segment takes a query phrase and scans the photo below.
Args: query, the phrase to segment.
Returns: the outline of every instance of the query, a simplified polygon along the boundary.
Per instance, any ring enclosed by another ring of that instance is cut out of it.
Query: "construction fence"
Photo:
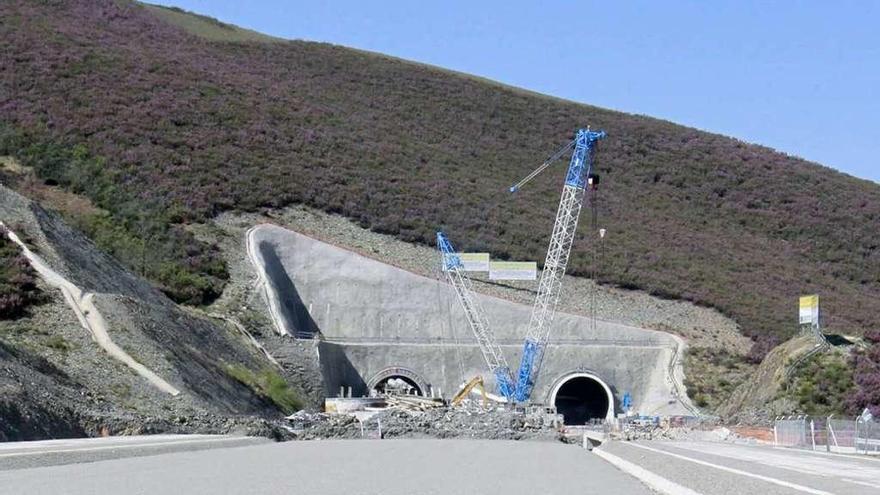
[[[803,448],[813,450],[843,453],[858,453],[880,455],[880,423],[873,421],[865,421],[858,419],[818,418],[806,416],[776,418],[773,430],[774,444],[780,446]]]

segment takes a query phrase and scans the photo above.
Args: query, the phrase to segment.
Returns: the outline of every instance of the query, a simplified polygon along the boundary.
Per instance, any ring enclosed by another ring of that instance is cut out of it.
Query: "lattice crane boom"
[[[510,188],[510,192],[515,192],[524,184],[549,166],[552,161],[560,156],[573,146],[574,148],[565,181],[541,277],[526,336],[514,394],[515,401],[519,403],[528,401],[539,374],[545,348],[548,342],[553,319],[561,291],[562,282],[568,262],[584,197],[592,167],[592,152],[597,141],[605,137],[604,131],[592,131],[588,129],[578,129],[575,140],[565,146],[520,183]]]
[[[489,369],[495,377],[499,394],[505,397],[508,401],[512,401],[515,388],[510,368],[493,333],[490,328],[484,311],[475,297],[471,281],[464,271],[463,263],[447,237],[441,232],[437,232],[437,247],[441,254],[442,268],[450,285],[452,285],[467,318],[470,327],[486,363]]]

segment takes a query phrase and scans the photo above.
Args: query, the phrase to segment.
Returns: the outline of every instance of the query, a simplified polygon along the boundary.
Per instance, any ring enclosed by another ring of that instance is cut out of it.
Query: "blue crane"
[[[557,212],[556,218],[526,336],[514,394],[515,402],[520,403],[528,401],[539,373],[561,290],[562,282],[568,262],[582,205],[592,170],[592,154],[596,142],[606,136],[604,131],[592,131],[588,128],[578,130],[575,139],[567,144],[524,179],[510,188],[510,192],[514,193],[572,148],[572,154]]]
[[[459,255],[455,251],[452,244],[443,232],[436,232],[437,246],[441,254],[442,269],[448,281],[454,288],[458,299],[465,312],[469,324],[485,361],[489,369],[495,377],[498,392],[511,403],[515,388],[510,369],[493,333],[489,327],[488,320],[483,309],[475,298],[472,283],[464,270],[464,266]]]

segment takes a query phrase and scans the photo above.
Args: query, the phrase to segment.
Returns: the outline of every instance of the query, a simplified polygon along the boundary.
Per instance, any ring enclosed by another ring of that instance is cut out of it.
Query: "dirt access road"
[[[67,304],[76,315],[82,327],[89,331],[94,341],[110,356],[123,363],[160,390],[174,396],[180,394],[179,390],[132,357],[116,344],[111,339],[104,319],[94,303],[94,294],[83,291],[52,268],[41,258],[28,248],[13,230],[8,230],[8,238],[19,246],[32,267],[45,282],[61,291]],[[0,227],[6,227],[1,221]]]

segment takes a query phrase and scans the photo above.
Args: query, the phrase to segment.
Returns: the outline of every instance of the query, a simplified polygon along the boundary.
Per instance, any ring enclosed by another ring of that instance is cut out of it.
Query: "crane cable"
[[[450,296],[448,298],[448,292],[443,294],[446,304],[447,321],[451,334],[460,376],[462,380],[466,381],[467,379],[465,375],[460,341],[455,330],[455,323],[452,316],[453,312]],[[446,278],[441,267],[434,270],[436,278],[442,283],[438,285],[438,291],[442,292],[439,287],[444,286],[450,286],[446,282]]]
[[[590,306],[590,326],[591,330],[595,335],[596,329],[596,299],[598,288],[598,283],[596,279],[597,269],[597,246],[592,246],[592,260],[590,274],[591,283]],[[591,237],[599,235],[598,226],[598,208],[599,210],[598,182],[593,187],[592,193],[589,198],[592,218],[590,235]],[[598,242],[602,242],[601,235]]]
[[[573,139],[551,155],[536,169],[525,178],[507,191],[498,195],[496,200],[487,207],[482,209],[483,225],[489,225],[491,216],[500,206],[509,204],[511,200],[511,191],[515,188],[517,189],[536,176],[562,157],[568,151],[576,144]],[[451,225],[441,225],[442,230],[455,230],[447,228]],[[521,196],[517,195],[515,198]]]

